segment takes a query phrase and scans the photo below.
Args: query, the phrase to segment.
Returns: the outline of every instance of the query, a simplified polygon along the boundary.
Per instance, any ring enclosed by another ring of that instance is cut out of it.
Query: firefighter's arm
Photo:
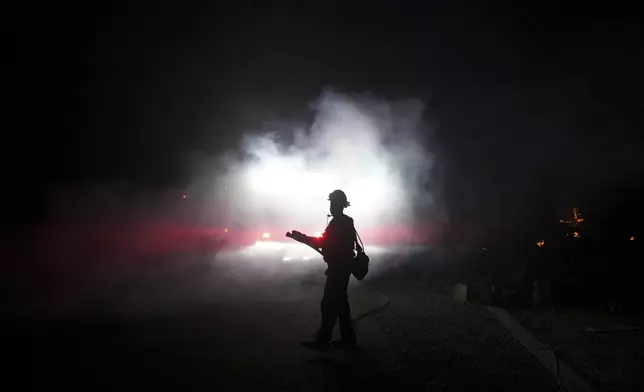
[[[316,248],[324,249],[324,242],[325,244],[324,238],[325,238],[324,234],[320,237],[314,237],[306,236],[308,241],[311,245],[312,246]]]
[[[294,230],[291,232],[286,234],[287,237],[294,239],[299,242],[303,243],[319,251],[319,250],[324,248],[324,236],[321,238],[308,236],[298,231]]]

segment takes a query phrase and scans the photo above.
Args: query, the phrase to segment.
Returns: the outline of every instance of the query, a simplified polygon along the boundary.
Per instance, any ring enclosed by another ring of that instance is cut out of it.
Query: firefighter
[[[330,212],[333,218],[327,227],[321,238],[307,237],[311,244],[322,251],[323,257],[328,266],[326,273],[326,279],[321,306],[322,322],[315,341],[302,343],[306,348],[322,351],[328,351],[330,344],[334,327],[337,319],[339,319],[341,334],[341,340],[338,344],[339,348],[351,349],[356,347],[356,338],[351,317],[347,291],[349,279],[351,275],[351,263],[355,255],[354,249],[359,251],[360,247],[357,243],[353,219],[344,214],[344,209],[350,205],[345,194],[342,190],[335,190],[329,195],[330,207]]]

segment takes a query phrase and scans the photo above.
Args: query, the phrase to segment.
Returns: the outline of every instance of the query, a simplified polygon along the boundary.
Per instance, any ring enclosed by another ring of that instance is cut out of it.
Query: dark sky
[[[235,147],[241,130],[258,129],[265,120],[306,118],[309,103],[327,86],[347,92],[369,92],[392,99],[418,96],[428,105],[428,120],[436,127],[431,142],[441,167],[446,197],[453,206],[473,206],[483,218],[496,215],[500,209],[532,205],[535,211],[546,211],[577,202],[589,204],[618,199],[622,189],[640,187],[644,167],[642,155],[644,119],[642,28],[633,5],[630,10],[613,1],[596,8],[581,2],[538,2],[530,6],[518,2],[404,1],[352,3],[344,2],[181,2],[172,5],[155,3],[89,5],[68,2],[9,10],[15,47],[14,70],[8,74],[12,125],[4,145],[6,164],[14,187],[34,201],[55,184],[119,179],[162,187],[182,184],[185,157],[198,149],[210,154]]]

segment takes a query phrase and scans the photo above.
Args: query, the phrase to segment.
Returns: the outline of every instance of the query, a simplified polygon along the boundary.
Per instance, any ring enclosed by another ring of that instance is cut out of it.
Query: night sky
[[[12,185],[5,206],[24,205],[26,209],[5,208],[11,217],[38,214],[46,190],[61,184],[96,182],[118,179],[153,187],[179,187],[186,182],[185,159],[197,150],[212,155],[235,148],[242,131],[258,129],[267,121],[308,119],[311,103],[327,87],[350,93],[368,92],[390,99],[417,97],[427,104],[427,120],[433,129],[430,148],[437,156],[437,177],[442,179],[444,196],[454,222],[472,216],[483,222],[498,222],[506,217],[549,216],[578,203],[594,211],[637,194],[644,172],[643,146],[644,108],[642,28],[637,11],[612,2],[594,8],[586,3],[539,2],[530,6],[517,2],[378,2],[290,2],[237,1],[164,4],[151,3],[91,5],[70,3],[9,9],[6,14],[15,44],[14,69],[5,75],[9,82],[10,122],[5,131],[3,160]]]

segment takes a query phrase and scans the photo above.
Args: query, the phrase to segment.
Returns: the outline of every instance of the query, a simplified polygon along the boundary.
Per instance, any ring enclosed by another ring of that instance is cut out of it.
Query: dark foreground
[[[173,301],[172,289],[150,301],[132,300],[137,294],[122,295],[109,306],[103,305],[55,316],[24,313],[20,316],[4,314],[3,345],[10,360],[9,375],[22,390],[42,390],[57,387],[76,390],[258,390],[432,390],[555,391],[556,387],[549,373],[501,326],[486,308],[468,304],[459,304],[409,285],[385,277],[353,286],[351,290],[354,317],[377,307],[389,298],[389,306],[383,311],[361,319],[357,326],[361,349],[349,354],[334,349],[327,355],[305,351],[298,343],[311,337],[318,324],[319,280],[302,284],[302,279],[278,284],[272,279],[237,287],[235,295],[222,295],[222,291],[202,291],[198,297]],[[119,301],[131,303],[117,311],[114,303]],[[155,290],[165,291],[158,283]]]

